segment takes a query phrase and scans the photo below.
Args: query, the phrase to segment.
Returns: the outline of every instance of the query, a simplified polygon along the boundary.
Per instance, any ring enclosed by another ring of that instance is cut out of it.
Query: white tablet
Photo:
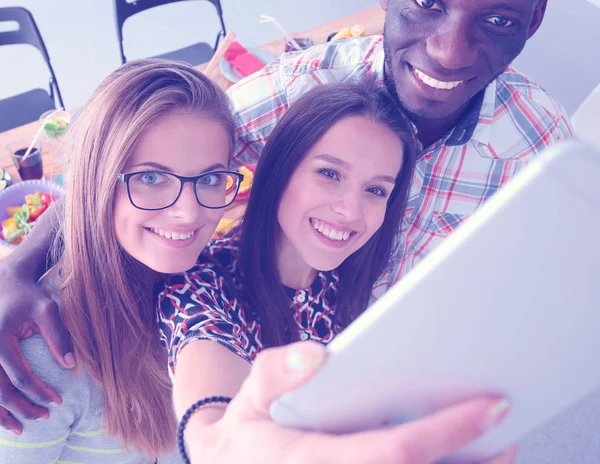
[[[507,395],[512,401],[512,411],[504,423],[452,457],[452,461],[477,460],[489,457],[516,443],[539,426],[600,388],[600,177],[600,155],[578,141],[557,145],[531,164],[483,205],[477,212],[328,346],[331,356],[314,378],[297,390],[281,397],[270,407],[273,420],[284,425],[337,433],[371,429],[420,417],[452,403],[485,393]]]

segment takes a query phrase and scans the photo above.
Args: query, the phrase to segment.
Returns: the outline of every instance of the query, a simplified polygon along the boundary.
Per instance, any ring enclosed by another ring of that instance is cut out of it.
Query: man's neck
[[[446,135],[458,122],[465,112],[464,110],[449,118],[441,120],[436,120],[419,117],[415,115],[411,115],[410,119],[417,128],[417,137],[424,147],[428,147]]]

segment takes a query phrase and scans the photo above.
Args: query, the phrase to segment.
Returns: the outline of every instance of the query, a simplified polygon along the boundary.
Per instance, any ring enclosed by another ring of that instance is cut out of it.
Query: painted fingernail
[[[73,353],[69,352],[64,357],[65,364],[70,367],[75,367],[75,359]]]
[[[486,422],[486,428],[492,428],[498,425],[505,419],[509,412],[511,406],[510,401],[506,399],[502,399],[493,405],[488,411],[488,416]]]
[[[287,369],[298,372],[302,372],[314,369],[322,362],[323,356],[323,350],[311,343],[307,343],[306,345],[303,344],[293,349],[287,354],[286,363]]]

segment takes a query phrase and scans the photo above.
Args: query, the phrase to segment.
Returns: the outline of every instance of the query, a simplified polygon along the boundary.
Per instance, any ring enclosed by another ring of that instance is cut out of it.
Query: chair
[[[50,75],[49,82],[49,92],[40,88],[36,89],[0,100],[0,132],[37,120],[41,114],[56,107],[56,99],[60,107],[64,106],[57,80],[44,42],[33,17],[29,11],[21,7],[5,7],[0,9],[0,22],[15,21],[18,25],[18,30],[0,31],[0,46],[6,45],[25,44],[31,45],[38,49],[42,55],[48,67]]]
[[[213,48],[207,43],[202,42],[177,50],[153,57],[186,62],[192,65],[196,65],[210,60],[214,53],[221,38],[225,36],[225,27],[220,0],[201,0],[208,1],[215,6],[220,23],[221,29],[218,34]],[[132,16],[143,11],[144,11],[155,7],[186,0],[115,0],[115,7],[117,31],[119,42],[122,64],[126,63],[126,59],[123,46],[123,26],[126,20]]]

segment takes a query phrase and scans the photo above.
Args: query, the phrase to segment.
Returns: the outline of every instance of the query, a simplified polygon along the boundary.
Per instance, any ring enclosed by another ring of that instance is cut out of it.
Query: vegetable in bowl
[[[46,210],[54,200],[52,195],[48,193],[35,192],[37,193],[25,195],[24,204],[17,206],[10,206],[6,208],[8,218],[1,222],[0,238],[9,244],[16,245],[20,244],[25,237],[32,229],[36,221]]]

